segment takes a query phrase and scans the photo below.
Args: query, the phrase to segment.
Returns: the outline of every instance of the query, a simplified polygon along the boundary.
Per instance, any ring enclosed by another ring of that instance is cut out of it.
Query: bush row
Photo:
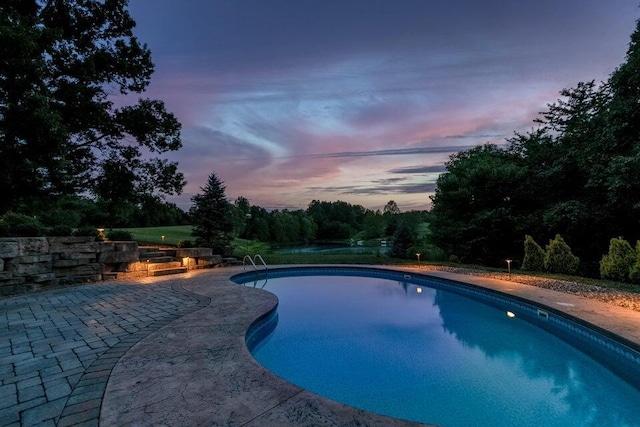
[[[522,269],[532,271],[545,271],[568,274],[576,274],[579,264],[579,259],[572,254],[570,248],[559,234],[551,240],[544,251],[530,235],[526,235],[524,243],[524,256]],[[602,256],[600,263],[600,272],[601,278],[616,281],[640,283],[640,241],[636,242],[635,250],[623,237],[610,239],[609,252]]]
[[[621,237],[610,239],[609,253],[602,256],[600,263],[600,273],[602,278],[619,281],[630,281],[636,283],[640,283],[640,241],[636,242],[635,251],[630,243]]]
[[[68,226],[60,225],[49,227],[44,226],[37,218],[18,213],[8,212],[0,217],[0,237],[28,237],[51,236],[94,236],[100,240],[133,240],[131,233],[125,230],[112,230],[108,231],[106,237],[103,232],[94,227],[82,227],[74,229]]]
[[[529,234],[525,236],[524,247],[524,256],[522,269],[533,271],[548,271],[553,273],[570,274],[577,274],[580,261],[572,252],[569,246],[558,233],[554,239],[550,240],[548,246],[547,244],[544,251]]]

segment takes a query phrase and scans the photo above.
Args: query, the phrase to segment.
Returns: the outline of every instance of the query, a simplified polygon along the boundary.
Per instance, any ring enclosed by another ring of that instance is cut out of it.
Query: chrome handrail
[[[245,261],[248,259],[253,266],[255,271],[257,268],[253,260],[250,255],[245,255],[243,259],[243,270],[245,269],[245,265],[246,265]]]
[[[250,255],[245,255],[243,259],[243,270],[246,264],[246,262],[247,258],[254,268],[254,270],[258,270],[256,263],[257,259],[258,260],[264,265],[266,271],[267,269],[268,271],[268,267],[262,256],[260,254],[256,254],[252,259]]]
[[[255,263],[256,259],[260,260],[264,266],[266,271],[267,269],[268,271],[268,267],[266,263],[260,254],[256,254],[254,257],[253,262],[254,260],[254,265],[255,267]]]

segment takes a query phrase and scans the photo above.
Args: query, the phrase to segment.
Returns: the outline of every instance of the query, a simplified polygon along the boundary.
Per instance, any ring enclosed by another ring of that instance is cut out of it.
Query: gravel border
[[[468,268],[454,267],[431,265],[412,265],[413,268],[430,271],[445,271],[454,273],[478,276],[530,285],[593,299],[640,312],[640,294],[612,289],[593,285],[589,285],[563,280],[533,276],[524,274],[512,273],[510,279],[508,273],[490,272]]]

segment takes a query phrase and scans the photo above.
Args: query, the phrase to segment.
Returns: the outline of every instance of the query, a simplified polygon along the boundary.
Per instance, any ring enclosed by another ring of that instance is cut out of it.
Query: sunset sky
[[[428,209],[436,181],[451,153],[487,142],[502,143],[516,131],[529,131],[537,114],[558,97],[558,92],[581,81],[604,80],[624,59],[630,36],[640,15],[638,0],[386,0],[130,0],[130,12],[138,24],[135,35],[151,49],[156,71],[146,96],[162,99],[182,123],[183,148],[169,157],[178,161],[188,183],[182,196],[168,198],[186,210],[212,171],[225,182],[227,196],[232,200],[241,195],[266,209],[305,208],[314,199],[330,201],[342,200],[376,210],[391,200],[395,200],[401,210]]]

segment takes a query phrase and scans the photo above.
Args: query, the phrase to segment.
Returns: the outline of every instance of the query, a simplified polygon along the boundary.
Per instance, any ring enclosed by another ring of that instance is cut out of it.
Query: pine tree
[[[536,271],[544,271],[544,263],[545,253],[543,249],[536,243],[532,236],[526,234],[524,245],[524,257],[522,267],[523,270]]]
[[[554,239],[550,241],[546,247],[545,260],[545,269],[551,272],[565,274],[576,274],[579,264],[579,258],[574,255],[573,254],[569,246],[559,234],[557,234]]]
[[[609,279],[619,281],[626,281],[629,277],[630,271],[636,259],[636,253],[629,243],[621,237],[611,239],[608,254],[603,256],[600,262],[600,274],[603,279]]]
[[[408,249],[413,246],[414,242],[414,236],[413,231],[409,224],[404,221],[399,223],[393,236],[393,240],[392,247],[390,252],[390,256],[400,258],[406,258]]]
[[[636,254],[636,258],[634,264],[631,266],[630,271],[629,277],[632,282],[640,284],[640,241],[637,241],[636,244],[635,250]]]
[[[190,211],[193,223],[193,229],[192,234],[196,239],[196,245],[204,247],[208,247],[212,248],[214,253],[221,254],[228,254],[230,250],[231,235],[233,228],[233,223],[231,219],[231,205],[227,200],[225,194],[225,187],[222,182],[213,172],[208,178],[206,186],[200,189],[204,192],[192,197],[193,206]]]

